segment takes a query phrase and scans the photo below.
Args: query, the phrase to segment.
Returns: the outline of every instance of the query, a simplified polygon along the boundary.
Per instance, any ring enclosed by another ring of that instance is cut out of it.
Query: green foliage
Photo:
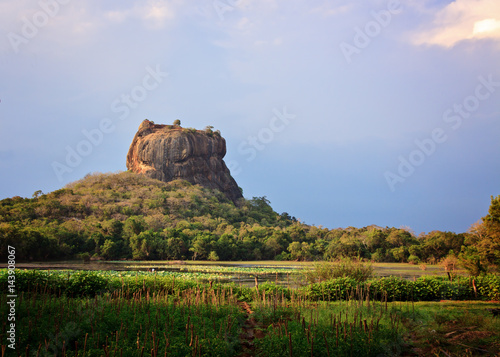
[[[211,137],[212,135],[213,137],[213,133],[214,133],[212,129],[214,128],[213,126],[209,125],[210,126],[206,126],[204,130],[205,134]]]
[[[360,283],[353,279],[348,277],[332,279],[318,283],[313,283],[301,289],[305,295],[311,300],[332,300],[354,298],[370,296],[371,299],[393,301],[423,301],[446,300],[469,300],[473,299],[492,300],[500,300],[500,276],[489,274],[474,278],[470,277],[456,277],[452,282],[443,277],[422,277],[413,281],[395,277],[388,277],[373,279]]]
[[[210,261],[218,261],[219,259],[219,257],[215,251],[211,251],[209,254],[207,259]]]
[[[280,285],[275,283],[276,282],[265,281],[267,282],[261,283],[258,286],[259,293],[265,293],[266,296],[270,296],[283,297],[286,299],[289,299],[291,295],[291,290]]]
[[[239,260],[249,260],[259,258],[272,258],[286,248],[289,238],[285,229],[293,223],[292,219],[286,219],[274,212],[265,198],[255,197],[251,200],[242,200],[241,206],[236,206],[218,191],[206,189],[185,181],[174,181],[166,183],[129,172],[116,174],[91,174],[63,189],[33,199],[13,198],[0,200],[0,258],[6,258],[7,245],[16,246],[16,256],[19,261],[57,259],[77,257],[83,253],[110,260],[117,259],[206,259],[212,250],[220,259]],[[277,228],[281,233],[282,247],[272,252],[265,249],[266,238],[276,233]],[[220,240],[224,236],[233,238]]]
[[[102,292],[108,289],[108,280],[99,273],[88,271],[64,272],[55,272],[32,270],[16,270],[16,290],[25,292],[32,291],[59,293],[75,296],[93,296]],[[5,269],[0,272],[0,286],[6,288],[8,275]]]
[[[342,277],[317,283],[310,284],[303,288],[302,287],[302,291],[308,299],[313,300],[345,300],[349,298],[356,290],[360,285],[355,279],[348,277]]]
[[[311,283],[324,281],[341,277],[346,277],[351,278],[358,282],[365,281],[373,276],[373,268],[370,263],[365,263],[358,259],[341,258],[331,262],[321,262],[315,263],[313,269],[304,271],[304,274],[307,281]]]
[[[482,221],[472,225],[469,231],[470,235],[466,239],[466,246],[462,247],[461,253],[459,257],[463,266],[473,275],[478,275],[488,270],[500,272],[500,196],[494,197],[492,195],[488,215],[482,218]]]
[[[393,310],[381,312],[359,307],[345,309],[345,304],[314,304],[318,306],[307,305],[291,315],[289,309],[271,307],[260,307],[256,317],[261,324],[267,327],[265,337],[255,340],[257,355],[274,357],[293,356],[395,356],[400,354],[404,343],[401,329],[398,325],[399,318]],[[359,316],[363,316],[365,323],[358,321]]]
[[[90,257],[91,258],[89,253],[87,252],[83,252],[85,253],[82,253],[78,255],[79,259],[80,259],[87,263],[88,262],[90,261]]]
[[[199,355],[206,356],[236,356],[240,348],[238,342],[239,321],[243,314],[233,302],[234,298],[229,294],[224,298],[220,291],[211,290],[206,292],[204,302],[196,304],[196,291],[187,291],[179,297],[163,294],[151,297],[137,296],[133,299],[116,295],[110,295],[103,297],[74,299],[63,296],[51,297],[34,295],[29,299],[18,299],[16,306],[16,345],[18,349],[16,355],[41,355],[45,356],[74,355],[96,356],[107,355],[113,350],[115,355],[132,356],[140,356],[144,349],[154,355],[185,356]],[[6,295],[2,294],[0,302],[6,306]],[[210,304],[212,295],[220,302],[217,304]],[[5,342],[7,337],[5,328],[0,336]]]
[[[500,301],[500,275],[490,274],[486,274],[473,279],[470,278],[466,280],[469,284],[469,286],[472,286],[472,280],[476,286],[478,296],[486,300],[491,300]]]
[[[76,296],[93,296],[102,292],[106,289],[107,285],[107,279],[106,279],[95,272],[81,271],[74,274],[71,274],[67,282],[65,293],[69,295]]]
[[[113,174],[92,174],[61,189],[47,194],[36,193],[33,198],[12,197],[0,201],[0,259],[6,260],[7,245],[16,246],[16,256],[19,261],[39,261],[74,258],[85,252],[94,257],[108,259],[205,259],[218,256],[220,260],[255,260],[268,259],[305,261],[318,260],[333,260],[346,257],[385,262],[436,263],[449,255],[450,251],[457,252],[463,265],[475,275],[498,269],[500,247],[499,222],[499,198],[493,198],[489,213],[480,224],[464,234],[434,231],[416,238],[410,230],[372,226],[361,228],[329,229],[312,226],[299,222],[287,213],[276,214],[266,196],[240,200],[237,206],[218,190],[211,190],[179,180],[166,183],[129,172]]]

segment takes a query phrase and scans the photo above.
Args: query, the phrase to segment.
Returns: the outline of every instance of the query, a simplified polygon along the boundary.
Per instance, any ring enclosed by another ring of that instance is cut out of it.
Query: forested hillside
[[[31,199],[16,197],[0,200],[0,239],[2,259],[7,252],[6,245],[14,245],[19,260],[40,260],[72,258],[87,252],[90,257],[112,260],[121,259],[161,260],[166,259],[255,260],[266,259],[299,260],[329,259],[341,256],[349,256],[388,262],[435,262],[450,254],[458,256],[460,252],[468,255],[474,265],[474,259],[491,264],[498,264],[498,233],[494,233],[500,222],[498,208],[500,197],[492,199],[491,214],[467,234],[435,231],[417,237],[406,229],[376,227],[327,229],[301,223],[287,213],[279,214],[273,211],[266,197],[243,199],[236,205],[221,193],[182,181],[166,183],[129,172],[113,174],[92,174],[59,190],[46,194],[37,191]]]

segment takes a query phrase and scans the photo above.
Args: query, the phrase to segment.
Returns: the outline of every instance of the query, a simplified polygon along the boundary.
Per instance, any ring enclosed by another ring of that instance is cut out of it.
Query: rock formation
[[[166,182],[178,179],[186,180],[193,184],[198,184],[204,187],[219,190],[235,203],[242,197],[241,191],[230,173],[223,160],[226,153],[226,146],[225,139],[217,132],[212,132],[210,128],[204,131],[182,128],[178,125],[158,125],[148,120],[143,120],[130,146],[127,156],[127,168],[133,172]]]

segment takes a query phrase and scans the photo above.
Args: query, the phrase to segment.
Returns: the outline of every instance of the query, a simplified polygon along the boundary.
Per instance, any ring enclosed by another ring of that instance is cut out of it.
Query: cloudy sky
[[[212,124],[226,138],[228,151],[225,161],[246,197],[267,196],[276,212],[285,211],[307,223],[328,227],[409,226],[418,233],[439,229],[462,232],[487,213],[491,195],[500,195],[500,3],[496,0],[411,0],[407,1],[265,0],[170,0],[146,1],[0,0],[0,198],[18,196],[31,197],[34,191],[51,192],[91,172],[112,172],[124,170],[127,150],[142,119],[168,124],[179,118],[184,127],[202,128]]]

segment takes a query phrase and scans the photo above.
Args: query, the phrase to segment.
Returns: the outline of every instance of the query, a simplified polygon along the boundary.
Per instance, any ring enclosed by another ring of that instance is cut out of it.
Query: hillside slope
[[[226,195],[215,189],[210,189],[178,180],[167,183],[130,172],[92,174],[59,190],[46,194],[36,192],[32,199],[17,197],[0,200],[0,259],[6,259],[8,245],[16,246],[17,261],[73,258],[83,254],[103,259],[171,259],[251,260],[272,259],[301,260],[330,259],[341,256],[360,257],[376,261],[417,263],[423,261],[435,262],[452,252],[459,253],[466,241],[467,234],[436,231],[417,237],[406,229],[371,226],[360,228],[353,227],[332,229],[307,225],[298,221],[287,213],[277,214],[265,197],[242,198],[237,207]]]

